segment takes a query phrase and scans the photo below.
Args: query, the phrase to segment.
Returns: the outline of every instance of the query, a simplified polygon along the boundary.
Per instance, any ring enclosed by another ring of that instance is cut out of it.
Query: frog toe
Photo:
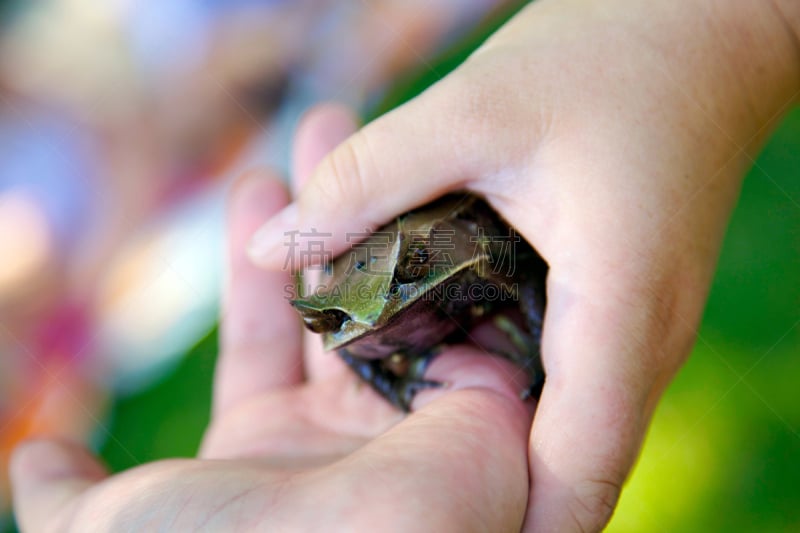
[[[402,380],[395,389],[393,396],[387,399],[405,412],[410,412],[412,403],[417,393],[423,390],[437,388],[441,388],[449,386],[448,382],[420,379]]]
[[[424,373],[430,362],[435,356],[434,352],[423,355],[407,356],[404,373],[400,375],[391,369],[397,368],[398,360],[389,365],[386,360],[361,358],[353,355],[347,349],[343,349],[338,352],[343,361],[367,384],[396,407],[406,412],[411,411],[411,403],[418,392],[426,389],[439,388],[448,385],[444,382],[424,379]]]

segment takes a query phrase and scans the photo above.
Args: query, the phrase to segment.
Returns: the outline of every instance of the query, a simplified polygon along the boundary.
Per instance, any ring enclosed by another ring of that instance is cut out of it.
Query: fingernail
[[[248,256],[257,263],[270,265],[278,262],[277,253],[285,242],[287,232],[297,230],[298,222],[298,210],[297,205],[293,203],[287,206],[272,218],[258,230],[253,236],[248,247]]]

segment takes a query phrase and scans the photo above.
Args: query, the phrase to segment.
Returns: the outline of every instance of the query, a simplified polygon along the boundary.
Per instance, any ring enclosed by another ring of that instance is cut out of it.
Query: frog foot
[[[361,358],[353,355],[346,349],[342,349],[337,352],[342,359],[359,377],[393,405],[405,412],[410,412],[413,399],[418,392],[425,389],[445,387],[448,383],[424,379],[424,373],[432,360],[436,355],[435,351],[420,355],[408,355],[400,353],[395,354],[385,359],[371,359]]]
[[[537,374],[533,379],[533,381],[529,387],[523,390],[520,394],[521,400],[526,401],[529,399],[539,399],[544,385],[544,376],[541,374]]]
[[[520,398],[524,401],[532,398],[537,400],[540,396],[543,388],[545,377],[541,361],[539,335],[529,333],[523,330],[507,317],[500,315],[494,318],[495,325],[508,336],[516,351],[500,352],[499,355],[515,363],[527,373],[530,379],[530,385],[520,393]]]

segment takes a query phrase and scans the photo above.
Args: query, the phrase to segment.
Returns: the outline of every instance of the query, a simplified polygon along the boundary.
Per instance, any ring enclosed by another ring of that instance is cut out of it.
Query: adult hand
[[[287,272],[266,273],[252,265],[245,255],[245,245],[255,229],[289,200],[282,184],[270,176],[250,174],[234,187],[229,224],[229,271],[221,333],[222,349],[216,376],[213,419],[198,458],[160,461],[112,476],[92,457],[77,445],[45,440],[24,444],[15,453],[11,467],[16,516],[23,531],[139,531],[143,530],[286,531],[517,531],[522,524],[528,493],[526,445],[533,409],[516,397],[525,384],[508,379],[517,369],[466,346],[452,348],[435,360],[429,374],[452,384],[448,391],[426,391],[417,397],[414,414],[405,418],[359,381],[333,354],[323,354],[318,337],[304,343],[299,318],[283,296],[291,278]],[[309,117],[298,136],[296,166],[301,179],[319,158],[353,130],[353,120],[337,109],[325,108]]]
[[[691,349],[727,222],[740,188],[741,178],[769,128],[798,96],[800,69],[796,53],[800,21],[798,2],[637,1],[541,0],[528,7],[491,38],[456,71],[407,104],[367,125],[324,159],[295,201],[255,235],[250,255],[264,267],[280,269],[284,256],[278,253],[286,227],[331,232],[334,253],[347,248],[346,234],[381,225],[396,215],[456,189],[480,192],[541,254],[550,265],[542,353],[547,379],[531,432],[529,454],[532,485],[526,527],[533,531],[597,530],[607,522],[615,506],[621,486],[634,461],[658,398]]]

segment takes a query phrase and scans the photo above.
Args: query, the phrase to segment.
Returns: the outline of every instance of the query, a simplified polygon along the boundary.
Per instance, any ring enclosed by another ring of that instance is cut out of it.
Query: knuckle
[[[569,513],[575,527],[575,531],[586,532],[592,532],[601,531],[610,519],[617,504],[622,484],[608,479],[594,479],[584,481],[574,489],[572,499],[568,507]]]
[[[649,264],[650,259],[635,259],[621,264],[610,264],[602,268],[603,286],[594,285],[592,289],[594,301],[599,301],[607,328],[614,332],[618,343],[617,349],[627,363],[629,383],[638,383],[645,387],[667,375],[672,375],[686,358],[695,337],[700,308],[692,299],[695,292],[683,273],[674,271],[671,267]],[[614,276],[612,280],[606,282],[607,276]],[[690,298],[686,297],[687,292],[692,294]]]
[[[320,168],[320,178],[313,181],[316,189],[314,196],[324,202],[346,198],[352,203],[356,203],[365,197],[367,189],[367,177],[364,154],[366,141],[364,133],[358,132],[331,152],[322,162]]]
[[[653,378],[658,378],[661,374],[674,372],[687,357],[696,334],[696,329],[700,316],[694,303],[686,298],[686,294],[695,294],[691,285],[681,278],[681,273],[666,272],[636,280],[637,289],[631,290],[632,298],[631,307],[637,309],[634,333],[639,342],[644,361],[654,373]],[[686,287],[688,290],[676,290],[676,287]]]
[[[491,145],[502,143],[505,149],[504,155],[520,163],[527,159],[550,128],[552,111],[538,98],[531,98],[531,94],[536,94],[536,89],[509,81],[509,73],[518,70],[517,66],[506,64],[502,54],[487,53],[492,55],[492,61],[473,60],[474,65],[468,65],[455,71],[443,85],[440,99],[459,128],[469,133],[475,142]],[[497,79],[503,79],[509,82],[498,85]]]
[[[435,95],[435,107],[444,110],[443,114],[451,118],[452,123],[457,124],[463,135],[483,138],[490,134],[497,124],[504,123],[508,116],[505,99],[492,84],[488,83],[485,77],[476,75],[467,70],[462,72],[458,71],[445,80]]]

